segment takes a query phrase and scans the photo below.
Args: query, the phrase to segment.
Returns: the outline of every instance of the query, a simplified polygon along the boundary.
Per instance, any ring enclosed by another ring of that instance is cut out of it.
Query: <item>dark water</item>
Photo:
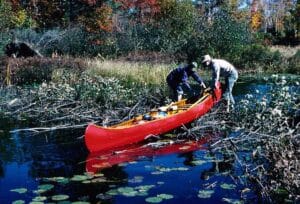
[[[100,155],[89,155],[82,138],[85,130],[63,131],[58,131],[45,134],[34,135],[29,133],[10,133],[9,131],[27,126],[27,123],[17,125],[12,121],[2,118],[0,122],[0,203],[29,203],[35,201],[46,202],[70,203],[77,201],[95,203],[99,202],[104,203],[199,203],[238,203],[242,202],[253,203],[259,202],[256,192],[252,190],[242,193],[244,189],[252,189],[250,184],[242,177],[243,173],[234,157],[226,158],[220,153],[213,154],[208,151],[206,140],[217,140],[220,135],[207,135],[202,139],[171,143],[169,139],[165,145],[153,148],[144,144],[127,147],[125,151],[114,154],[107,152]],[[247,94],[253,94],[257,89],[256,98],[260,98],[268,91],[269,86],[257,81],[243,81],[235,86],[234,93],[238,103]],[[86,174],[87,170],[99,174]],[[246,156],[248,152],[240,152]]]

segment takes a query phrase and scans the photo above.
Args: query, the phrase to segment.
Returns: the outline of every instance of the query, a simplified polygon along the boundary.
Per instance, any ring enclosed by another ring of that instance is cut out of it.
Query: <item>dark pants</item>
[[[178,97],[178,95],[183,95],[183,89],[180,83],[178,84],[172,83],[168,81],[167,80],[168,85],[172,91],[172,95],[171,97],[173,101],[177,101]]]

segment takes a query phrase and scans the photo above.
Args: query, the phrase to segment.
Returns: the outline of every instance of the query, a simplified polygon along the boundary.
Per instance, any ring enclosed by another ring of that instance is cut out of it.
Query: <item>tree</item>
[[[260,2],[260,0],[253,0],[251,7],[251,17],[250,26],[252,30],[253,31],[255,32],[262,28],[263,22],[263,13],[262,6]]]
[[[155,15],[160,12],[160,7],[158,1],[156,0],[138,0],[134,1],[130,0],[115,0],[118,4],[119,2],[120,8],[124,11],[126,11],[123,14],[128,16],[129,17],[133,20],[146,23],[152,20]]]

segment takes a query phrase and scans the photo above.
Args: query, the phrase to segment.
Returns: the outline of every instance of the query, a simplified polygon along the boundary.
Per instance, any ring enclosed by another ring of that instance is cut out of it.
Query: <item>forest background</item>
[[[221,57],[227,59],[241,70],[252,70],[299,73],[299,64],[300,52],[296,48],[291,52],[289,48],[280,49],[271,45],[280,45],[297,46],[300,41],[300,0],[257,0],[249,1],[227,0],[193,1],[185,0],[181,1],[171,0],[81,0],[27,0],[23,1],[11,0],[1,0],[0,13],[0,29],[1,33],[0,50],[0,56],[4,56],[4,46],[12,40],[16,40],[28,43],[45,56],[67,55],[74,57],[97,57],[101,59],[127,59],[166,62],[179,62],[195,60],[199,61],[201,56],[208,53],[214,57]]]

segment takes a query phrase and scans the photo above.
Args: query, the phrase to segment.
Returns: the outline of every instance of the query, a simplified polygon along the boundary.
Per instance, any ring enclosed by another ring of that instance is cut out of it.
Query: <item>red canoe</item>
[[[103,150],[107,150],[135,143],[142,141],[150,136],[166,133],[183,125],[189,123],[205,114],[220,100],[222,92],[220,84],[215,90],[214,95],[207,89],[200,98],[192,102],[186,99],[179,101],[157,109],[143,115],[138,116],[130,120],[108,127],[104,127],[93,124],[89,124],[85,132],[85,142],[87,147],[90,152],[97,152]]]

